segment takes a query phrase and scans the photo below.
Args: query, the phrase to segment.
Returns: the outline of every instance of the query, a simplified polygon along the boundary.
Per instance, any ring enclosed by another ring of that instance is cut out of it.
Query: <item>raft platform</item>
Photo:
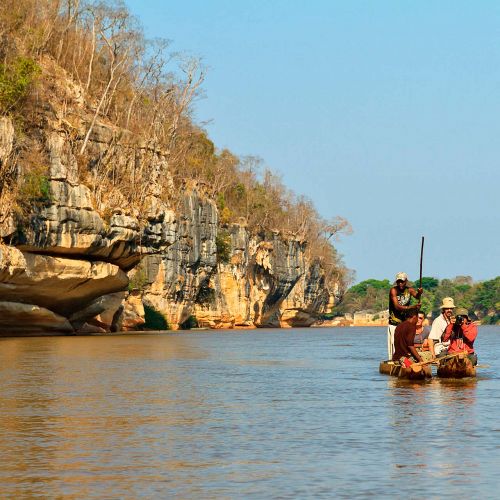
[[[412,369],[411,367],[405,367],[395,363],[391,361],[382,361],[379,366],[379,371],[381,374],[385,374],[396,377],[400,379],[417,380],[424,380],[432,377],[432,373],[431,366],[427,365],[419,366],[419,370]]]

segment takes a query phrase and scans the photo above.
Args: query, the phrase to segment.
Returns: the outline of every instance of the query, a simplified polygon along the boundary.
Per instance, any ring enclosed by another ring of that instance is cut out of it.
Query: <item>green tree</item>
[[[387,279],[383,280],[369,279],[359,283],[359,284],[355,285],[348,290],[348,293],[352,293],[354,295],[366,296],[370,287],[377,290],[384,290],[389,291],[391,287],[391,283]]]
[[[145,317],[145,321],[144,328],[154,330],[169,330],[169,326],[167,321],[164,315],[153,307],[146,304],[144,304]]]
[[[439,281],[437,278],[431,277],[422,277],[422,288],[427,291],[434,290],[439,286]],[[414,281],[417,287],[419,284],[419,280]]]
[[[225,230],[219,230],[216,238],[216,242],[217,262],[224,263],[229,263],[231,256],[231,237],[229,233]]]
[[[24,56],[19,56],[9,63],[0,64],[0,111],[4,113],[11,111],[14,108],[27,96],[30,86],[34,80],[40,73],[40,68],[36,62],[32,59]]]
[[[486,281],[478,284],[474,292],[471,302],[474,309],[479,316],[486,319],[489,318],[491,323],[495,323],[499,321],[500,303],[500,275],[492,280]]]

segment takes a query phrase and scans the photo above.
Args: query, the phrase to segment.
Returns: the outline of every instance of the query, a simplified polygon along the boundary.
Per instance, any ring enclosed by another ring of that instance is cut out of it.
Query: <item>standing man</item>
[[[401,272],[396,275],[394,286],[390,289],[389,300],[389,322],[387,336],[388,360],[392,359],[394,352],[394,336],[396,327],[406,319],[411,311],[418,311],[420,304],[410,305],[411,296],[419,300],[424,289],[420,288],[416,291],[412,288],[408,286],[408,277],[406,273]]]
[[[455,307],[453,298],[449,297],[445,297],[442,301],[441,310],[441,314],[434,319],[429,336],[429,347],[433,359],[437,356],[443,356],[447,354],[447,348],[450,342],[443,342],[442,337],[448,325],[452,323],[453,311]]]
[[[394,341],[395,350],[392,359],[394,362],[398,362],[403,366],[408,367],[416,361],[418,362],[422,362],[422,358],[414,346],[414,341],[416,330],[416,326],[418,318],[416,309],[412,309],[408,311],[408,318],[397,326],[395,330]]]

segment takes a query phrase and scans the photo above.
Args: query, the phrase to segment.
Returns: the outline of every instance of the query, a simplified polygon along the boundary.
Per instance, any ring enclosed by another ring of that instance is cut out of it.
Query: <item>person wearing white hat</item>
[[[407,319],[407,315],[410,310],[418,310],[421,304],[410,305],[411,298],[413,297],[419,300],[423,291],[421,287],[417,291],[408,285],[408,277],[406,273],[401,272],[396,275],[394,286],[390,289],[389,300],[389,323],[387,333],[387,338],[388,360],[392,359],[394,352],[394,334],[397,326]]]
[[[442,301],[441,308],[441,314],[437,317],[434,320],[431,327],[431,331],[429,335],[429,344],[431,355],[433,359],[437,356],[441,355],[446,355],[449,342],[443,342],[442,337],[448,325],[452,323],[453,309],[454,311],[455,306],[453,298],[449,297],[445,297]]]

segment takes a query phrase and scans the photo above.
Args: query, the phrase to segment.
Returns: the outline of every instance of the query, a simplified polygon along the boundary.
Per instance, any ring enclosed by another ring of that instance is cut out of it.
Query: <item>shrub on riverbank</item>
[[[149,330],[168,330],[170,329],[167,321],[165,317],[161,312],[157,311],[154,307],[144,304],[145,320],[144,329]]]

